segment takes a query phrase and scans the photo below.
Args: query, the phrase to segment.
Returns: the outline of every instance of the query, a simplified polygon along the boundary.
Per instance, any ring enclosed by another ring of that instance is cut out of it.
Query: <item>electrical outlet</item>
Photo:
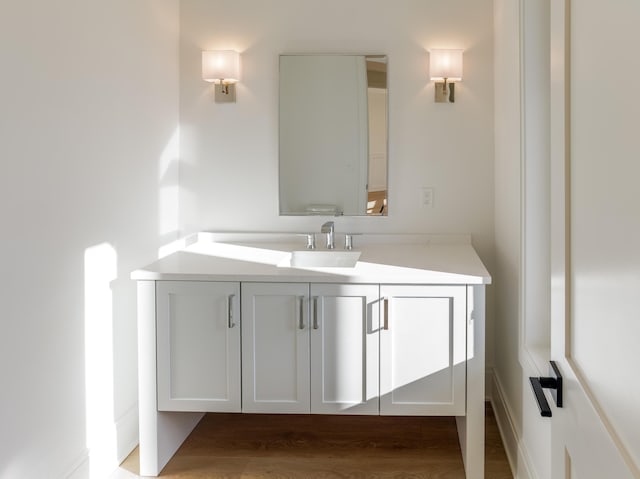
[[[419,204],[421,208],[433,208],[433,199],[434,193],[433,188],[428,187],[424,187],[419,189],[419,194],[420,202]]]

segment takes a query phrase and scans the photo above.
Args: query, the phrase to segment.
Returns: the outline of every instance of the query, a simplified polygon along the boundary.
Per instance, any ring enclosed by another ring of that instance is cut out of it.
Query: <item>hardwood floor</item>
[[[454,419],[449,417],[410,417],[290,415],[207,414],[165,468],[161,476],[168,479],[235,478],[396,478],[461,479],[465,477]],[[488,405],[486,417],[486,479],[513,479],[510,471],[491,408]],[[118,478],[139,477],[137,448],[122,464]]]

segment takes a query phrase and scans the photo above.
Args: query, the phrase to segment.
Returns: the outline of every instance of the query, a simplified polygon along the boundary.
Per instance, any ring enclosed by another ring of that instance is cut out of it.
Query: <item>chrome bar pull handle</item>
[[[299,296],[298,301],[299,299],[299,312],[298,310],[299,318],[299,330],[303,330],[305,326],[304,325],[304,296]]]
[[[318,317],[318,297],[316,296],[314,297],[313,298],[313,329],[317,330],[318,328],[319,330]]]
[[[234,328],[235,324],[233,316],[233,300],[236,294],[232,294],[228,296],[227,303],[228,325],[228,329]]]
[[[383,310],[384,314],[383,319],[384,319],[383,328],[385,330],[389,330],[389,299],[384,297],[383,302]]]

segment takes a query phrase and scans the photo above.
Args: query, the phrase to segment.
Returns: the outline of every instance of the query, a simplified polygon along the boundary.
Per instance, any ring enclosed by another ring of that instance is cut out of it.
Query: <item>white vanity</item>
[[[140,475],[156,476],[206,412],[390,415],[444,415],[456,417],[467,479],[484,478],[484,286],[492,280],[466,236],[442,237],[415,235],[363,235],[355,237],[353,251],[345,252],[338,240],[335,251],[327,252],[320,241],[315,251],[305,250],[305,239],[292,234],[230,234],[200,233],[185,241],[180,250],[132,274],[138,282],[140,441]],[[325,267],[338,257],[338,264],[354,259],[355,266]]]

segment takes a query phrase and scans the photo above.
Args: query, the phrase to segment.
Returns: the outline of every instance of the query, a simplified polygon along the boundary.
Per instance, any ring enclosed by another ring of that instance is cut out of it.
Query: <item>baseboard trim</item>
[[[485,371],[485,402],[491,402],[493,394],[493,367],[489,366],[486,366]]]
[[[123,462],[126,458],[135,448],[138,444],[139,440],[139,421],[138,404],[137,402],[116,421],[115,426],[117,442],[117,462],[116,467]]]
[[[115,462],[108,461],[102,464],[101,468],[104,466],[103,472],[107,478],[118,467],[135,448],[138,444],[138,406],[137,403],[124,413],[118,420],[113,423],[113,437],[116,438],[116,455]],[[61,477],[61,479],[89,479],[91,475],[91,453],[89,449],[85,449],[71,464],[65,473]]]
[[[490,401],[495,415],[498,428],[512,473],[515,479],[539,479],[533,472],[533,469],[527,451],[515,426],[516,424],[512,410],[506,398],[506,395],[499,379],[494,370],[486,372],[492,379],[491,393],[492,392]]]
[[[88,479],[90,476],[90,468],[89,451],[85,448],[81,454],[73,461],[67,470],[68,471],[61,476],[62,479]]]

